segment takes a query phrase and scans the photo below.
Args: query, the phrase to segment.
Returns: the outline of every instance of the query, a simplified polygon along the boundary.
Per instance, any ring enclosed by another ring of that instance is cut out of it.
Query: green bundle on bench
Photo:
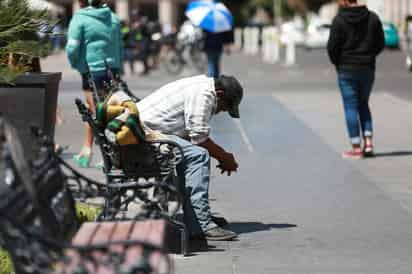
[[[117,91],[111,95],[102,103],[98,103],[96,107],[96,119],[99,121],[100,125],[106,128],[106,136],[112,143],[120,145],[129,145],[142,143],[145,139],[145,134],[144,129],[139,118],[139,113],[135,103],[132,98],[122,91]]]

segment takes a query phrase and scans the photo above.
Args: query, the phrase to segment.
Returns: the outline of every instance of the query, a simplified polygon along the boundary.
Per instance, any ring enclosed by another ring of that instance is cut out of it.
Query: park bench
[[[164,218],[170,221],[168,234],[172,234],[175,240],[173,245],[167,247],[171,252],[185,255],[187,251],[187,234],[185,224],[177,219],[177,213],[184,198],[185,187],[177,175],[177,167],[183,158],[183,152],[179,145],[169,140],[148,140],[141,131],[139,142],[135,144],[119,144],[116,140],[115,135],[108,135],[108,112],[103,115],[93,114],[79,98],[75,102],[83,121],[87,123],[92,129],[95,141],[99,148],[103,159],[103,170],[106,180],[105,185],[107,189],[104,206],[99,220],[128,219],[135,220],[141,218]],[[105,91],[98,91],[91,77],[89,79],[93,92],[93,98],[96,105],[109,109],[109,102],[112,97],[119,93],[125,105],[129,106],[128,110],[135,109],[138,120],[138,111],[134,102],[139,100],[129,89],[126,83],[111,73],[110,67],[106,63],[109,73],[110,83],[106,83]],[[143,207],[135,215],[131,214],[130,206],[137,201],[143,202]],[[139,128],[132,131],[135,137],[139,136]],[[148,189],[152,190],[153,195],[148,196]],[[84,193],[84,191],[77,191],[74,193]],[[96,110],[95,113],[103,113]],[[138,125],[141,121],[136,121]]]
[[[174,147],[174,143],[165,141],[151,142],[144,145],[134,146],[129,150],[132,154],[147,160],[152,164],[155,164],[156,169],[148,167],[148,164],[140,164],[138,173],[132,173],[134,177],[128,177],[119,173],[115,173],[115,180],[101,183],[86,177],[74,169],[55,153],[53,143],[36,128],[31,128],[34,134],[42,148],[43,156],[49,164],[44,168],[35,167],[36,173],[40,173],[54,164],[63,167],[67,187],[75,201],[86,203],[88,198],[102,197],[105,201],[102,209],[96,220],[100,221],[151,220],[160,219],[164,221],[160,224],[166,228],[159,236],[165,244],[164,249],[171,253],[187,255],[187,236],[184,224],[176,219],[176,215],[181,206],[181,191],[177,189],[179,182],[176,177],[175,165],[181,160],[180,156],[176,156],[169,144]],[[139,210],[130,211],[129,206],[133,203],[140,203]],[[153,189],[158,192],[157,197],[150,197],[147,189]],[[149,182],[151,176],[158,176]],[[138,152],[145,152],[142,156]],[[157,162],[149,158],[156,158]],[[41,174],[35,178],[42,178]],[[180,148],[177,153],[181,154]]]
[[[4,119],[0,119],[0,245],[9,252],[17,274],[72,273],[170,273],[171,269],[170,261],[165,249],[168,239],[167,229],[168,223],[165,219],[139,221],[135,220],[127,221],[84,223],[77,232],[78,225],[72,193],[67,182],[67,177],[63,172],[56,158],[52,156],[50,146],[42,146],[37,159],[31,163],[26,162],[21,144],[14,128]]]
[[[187,237],[186,228],[184,224],[176,218],[176,214],[184,197],[185,188],[177,174],[177,167],[183,158],[183,152],[179,145],[172,141],[166,140],[144,141],[138,144],[124,145],[117,144],[108,138],[105,125],[98,119],[91,112],[80,99],[76,99],[75,102],[83,121],[88,123],[93,132],[96,144],[99,146],[103,161],[103,172],[106,178],[106,184],[112,196],[107,199],[106,205],[104,210],[103,219],[113,219],[120,212],[130,212],[129,208],[130,203],[133,199],[128,198],[128,193],[133,190],[136,185],[137,189],[146,188],[153,188],[155,203],[151,203],[143,193],[138,190],[139,198],[147,205],[159,206],[161,210],[157,211],[149,210],[169,219],[172,226],[176,229],[174,233],[179,247],[173,249],[175,253],[186,254],[187,250]],[[128,219],[136,219],[129,216]]]

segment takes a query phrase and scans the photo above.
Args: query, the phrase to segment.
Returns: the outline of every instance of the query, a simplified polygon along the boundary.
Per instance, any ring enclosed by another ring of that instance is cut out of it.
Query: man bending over
[[[219,163],[219,167],[223,173],[227,172],[229,176],[238,169],[238,165],[232,153],[228,152],[213,141],[210,137],[211,128],[209,123],[214,114],[221,112],[228,112],[232,118],[239,118],[239,105],[243,96],[243,89],[238,80],[231,76],[221,76],[216,79],[202,75],[182,79],[165,85],[137,103],[141,120],[150,128],[161,132],[180,145],[183,149],[184,159],[178,168],[179,176],[184,177],[185,185],[185,200],[183,206],[185,221],[192,238],[204,238],[208,240],[231,240],[237,236],[235,232],[224,228],[216,224],[212,216],[209,204],[210,156],[216,159]]]

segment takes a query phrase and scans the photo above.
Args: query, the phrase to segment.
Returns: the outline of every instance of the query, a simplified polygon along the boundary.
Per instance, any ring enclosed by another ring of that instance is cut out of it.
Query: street
[[[412,130],[412,74],[405,70],[404,55],[401,51],[387,51],[378,59],[376,83],[371,101],[376,133],[376,158],[356,161],[342,159],[340,153],[348,147],[342,104],[336,81],[336,74],[324,50],[298,50],[297,66],[287,67],[281,64],[265,64],[257,57],[236,52],[223,58],[223,73],[236,76],[244,85],[245,97],[241,105],[241,119],[237,121],[224,114],[217,115],[213,120],[212,137],[235,156],[240,166],[239,172],[229,177],[220,175],[217,169],[213,170],[211,186],[211,203],[213,212],[229,219],[231,228],[239,234],[238,240],[230,242],[209,242],[209,248],[196,248],[189,257],[175,257],[175,273],[180,274],[244,274],[248,273],[269,274],[372,273],[411,274],[412,226],[412,140],[409,134]],[[80,77],[69,68],[64,54],[50,57],[43,62],[43,71],[63,71],[63,77],[60,88],[59,101],[65,120],[62,126],[57,128],[56,139],[59,144],[70,146],[64,157],[72,163],[71,158],[81,147],[84,130],[74,104],[74,98],[84,98],[80,88]],[[143,97],[162,85],[177,78],[159,70],[146,77],[128,75],[125,79],[136,96]],[[102,172],[95,168],[79,170],[88,175],[103,180]],[[99,161],[99,151],[95,150],[94,164]],[[189,68],[181,77],[194,74]]]

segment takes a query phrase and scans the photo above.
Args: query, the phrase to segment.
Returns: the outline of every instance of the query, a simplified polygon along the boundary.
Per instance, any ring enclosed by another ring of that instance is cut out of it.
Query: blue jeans
[[[109,71],[104,70],[102,71],[90,72],[91,78],[93,81],[97,90],[100,91],[104,90],[106,84],[109,84],[111,79],[110,78],[108,72]]]
[[[369,100],[375,77],[375,69],[363,69],[365,70],[347,71],[338,71],[338,81],[343,101],[347,127],[350,139],[351,145],[357,145],[361,144],[361,130],[363,137],[372,137],[373,133],[373,128],[372,117],[369,106]]]
[[[220,50],[206,50],[206,52],[208,63],[208,72],[207,76],[209,77],[218,78],[220,75],[220,61],[222,53],[222,51]]]
[[[134,64],[136,57],[133,49],[127,48],[125,48],[124,51],[124,60],[128,62],[129,64],[130,70],[133,75],[134,72]]]
[[[210,171],[210,158],[207,150],[199,146],[193,144],[177,136],[168,136],[168,138],[181,146],[183,150],[183,160],[178,167],[178,177],[184,182],[185,188],[183,207],[184,213],[184,221],[188,229],[191,236],[202,234],[203,232],[218,226],[211,220],[211,212],[209,204],[209,193]]]

